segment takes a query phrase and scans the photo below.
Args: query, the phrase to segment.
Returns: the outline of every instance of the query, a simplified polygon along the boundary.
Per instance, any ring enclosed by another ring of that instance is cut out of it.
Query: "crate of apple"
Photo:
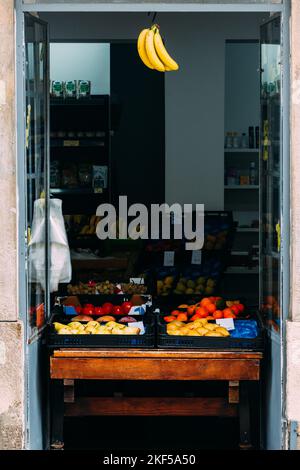
[[[168,323],[177,320],[183,322],[194,321],[198,319],[205,318],[208,320],[213,320],[227,318],[237,319],[244,311],[246,307],[239,300],[227,301],[220,297],[205,297],[199,302],[193,305],[181,304],[175,309],[171,311],[170,315],[164,316],[164,320]]]

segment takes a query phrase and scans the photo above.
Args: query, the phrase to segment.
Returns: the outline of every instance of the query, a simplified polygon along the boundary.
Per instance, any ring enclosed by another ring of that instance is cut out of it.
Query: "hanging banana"
[[[145,43],[147,32],[148,34],[149,29],[145,29],[143,30],[142,30],[138,38],[137,46],[138,50],[138,53],[142,61],[148,68],[152,69],[154,68],[148,58],[147,55],[145,47]]]
[[[178,65],[172,58],[168,53],[163,43],[162,38],[159,31],[159,27],[155,24],[154,37],[154,43],[155,49],[160,59],[164,65],[166,69],[167,70],[174,71],[178,70],[179,66]]]
[[[150,62],[157,71],[163,72],[165,71],[165,67],[163,63],[161,61],[155,49],[154,42],[154,27],[150,27],[152,28],[147,32],[145,46],[147,55],[150,61]]]
[[[138,53],[143,63],[149,68],[154,69],[161,72],[178,70],[179,66],[172,58],[168,53],[164,45],[160,34],[158,25],[155,24],[151,26],[151,28],[142,30],[138,38],[137,49],[138,47]]]

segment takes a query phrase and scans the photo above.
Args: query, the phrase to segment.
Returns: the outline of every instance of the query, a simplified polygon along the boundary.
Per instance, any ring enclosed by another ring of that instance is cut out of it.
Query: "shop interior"
[[[261,25],[270,17],[265,13],[205,13],[158,13],[155,18],[169,52],[179,65],[179,71],[162,73],[146,68],[137,54],[137,38],[140,31],[151,24],[153,14],[141,13],[40,13],[39,18],[49,24],[50,60],[49,191],[50,199],[60,199],[70,253],[72,274],[69,281],[49,289],[50,309],[52,313],[58,298],[77,298],[80,302],[79,314],[90,314],[85,304],[98,306],[96,294],[112,296],[119,288],[130,300],[132,295],[151,295],[155,306],[168,314],[189,299],[217,296],[228,301],[239,301],[250,311],[260,310],[268,294],[274,329],[279,329],[278,269],[279,262],[276,233],[279,199],[279,146],[273,150],[273,169],[277,174],[272,187],[270,175],[263,178],[266,161],[260,160],[268,134],[267,120],[274,136],[278,129],[279,111],[268,104],[263,118],[260,54]],[[117,417],[65,418],[66,448],[91,448],[98,443],[92,430],[100,429],[99,439],[108,447],[120,443],[103,435],[104,426],[113,435],[116,425],[126,436],[126,426],[137,426],[140,431],[131,437],[141,447],[148,441],[150,446],[199,446],[199,435],[205,448],[215,446],[217,438],[221,448],[237,448],[239,439],[237,419],[212,417]],[[98,240],[96,208],[103,203],[113,203],[117,208],[119,195],[128,196],[128,204],[141,203],[148,207],[152,204],[204,204],[208,223],[212,224],[213,234],[207,233],[201,258],[188,254],[176,240],[150,242],[143,240]],[[155,383],[96,383],[79,383],[77,393],[101,396],[106,393],[116,396],[143,396],[149,388],[187,397],[227,393],[223,382]],[[265,445],[264,429],[277,419],[276,413],[261,412],[261,389],[256,384],[253,388],[253,428],[255,447]],[[39,182],[29,178],[28,226],[33,219],[33,202],[46,184],[42,177]],[[261,223],[272,225],[266,245],[273,254],[263,257],[260,243]],[[34,335],[43,322],[43,313],[37,310],[31,314],[30,334]],[[32,283],[30,290],[32,308],[38,304],[37,297],[45,294]],[[261,205],[264,200],[272,208],[272,220],[263,214]],[[178,427],[191,430],[179,440]],[[130,439],[124,438],[124,446],[130,447]],[[165,252],[174,252],[171,262]],[[80,437],[80,428],[84,430],[85,437]],[[272,68],[277,58],[275,48]],[[272,90],[278,101],[278,91]],[[270,194],[264,199],[263,190]],[[84,81],[80,91],[79,80]]]

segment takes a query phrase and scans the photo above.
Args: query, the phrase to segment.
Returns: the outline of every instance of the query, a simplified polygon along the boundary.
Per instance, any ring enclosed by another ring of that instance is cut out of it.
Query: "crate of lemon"
[[[47,345],[51,348],[64,347],[134,347],[144,347],[149,348],[154,347],[155,341],[155,336],[154,319],[149,316],[145,316],[143,320],[144,332],[138,326],[122,324],[115,321],[102,322],[97,320],[93,321],[73,321],[69,322],[63,319],[57,318],[61,321],[55,321],[49,325]]]
[[[200,349],[211,349],[230,350],[234,349],[245,350],[263,350],[263,342],[262,333],[259,327],[257,336],[253,338],[237,337],[233,331],[228,331],[225,327],[218,325],[215,321],[204,319],[199,319],[189,322],[183,322],[179,320],[174,320],[166,324],[161,316],[158,321],[158,329],[157,346],[160,348],[171,348],[175,349],[179,348],[183,349],[187,348]],[[240,320],[238,319],[233,322],[256,322],[256,320]]]
[[[179,305],[176,309],[169,312],[168,315],[160,314],[158,318],[158,347],[165,348],[208,348],[228,350],[233,349],[263,350],[263,332],[262,323],[258,312],[250,310],[245,311],[245,307],[239,300],[233,301],[226,301],[218,297],[210,297],[203,299],[195,305],[189,305],[185,304]]]

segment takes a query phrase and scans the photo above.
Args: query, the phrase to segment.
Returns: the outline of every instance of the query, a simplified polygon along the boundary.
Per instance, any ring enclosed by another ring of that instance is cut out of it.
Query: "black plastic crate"
[[[257,321],[259,335],[255,338],[233,338],[229,336],[227,337],[196,337],[168,335],[166,329],[166,324],[160,314],[157,318],[157,344],[158,348],[183,349],[196,349],[235,350],[240,350],[263,351],[264,347],[264,328],[260,317],[258,313],[256,313],[251,318]],[[238,319],[234,321],[240,321]]]
[[[155,320],[153,316],[147,315],[136,317],[136,321],[143,319],[145,327],[145,333],[142,335],[94,335],[90,334],[78,335],[60,335],[56,333],[53,325],[53,321],[58,321],[66,324],[72,321],[65,316],[53,315],[51,322],[47,326],[47,346],[52,349],[61,348],[82,348],[108,348],[154,348],[155,344]]]

